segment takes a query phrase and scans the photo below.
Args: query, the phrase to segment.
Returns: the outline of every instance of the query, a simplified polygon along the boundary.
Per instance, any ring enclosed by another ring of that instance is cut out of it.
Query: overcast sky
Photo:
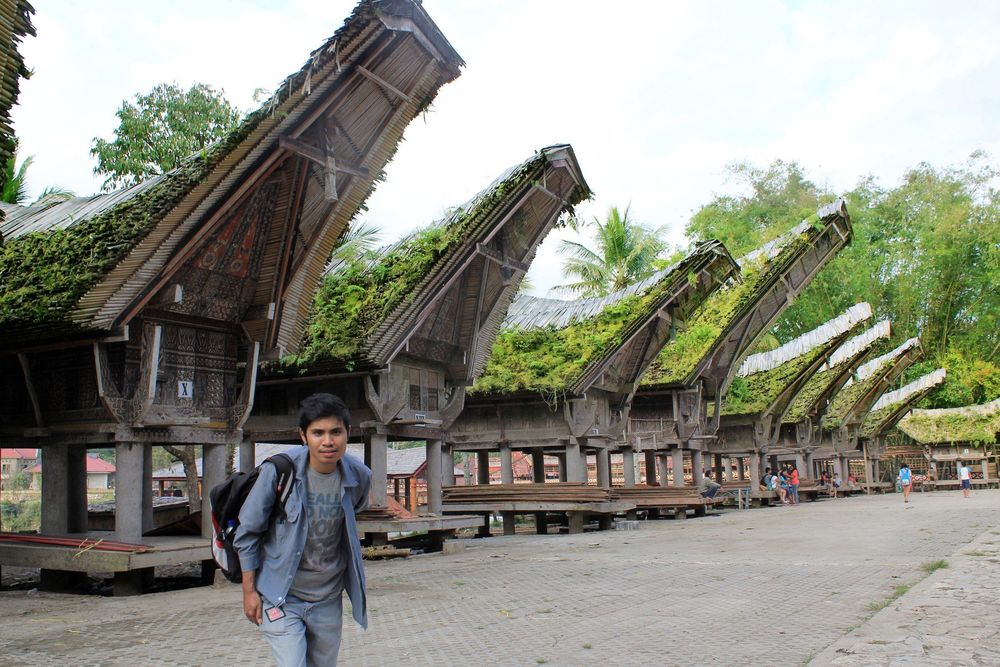
[[[690,214],[717,193],[731,191],[724,165],[742,159],[764,165],[777,158],[799,161],[814,180],[842,192],[867,173],[894,185],[906,169],[924,160],[940,167],[960,163],[976,148],[1000,156],[1000,2],[736,2],[619,2],[588,0],[425,0],[424,6],[468,64],[461,77],[441,90],[427,118],[414,120],[365,218],[382,227],[387,242],[440,216],[446,208],[464,202],[506,168],[551,143],[572,142],[595,199],[579,209],[586,216],[602,215],[610,205],[628,206],[639,220],[668,228],[671,242],[684,244],[683,227]],[[241,109],[252,109],[254,89],[271,88],[302,65],[310,51],[336,30],[353,8],[354,0],[175,0],[170,3],[100,0],[85,3],[38,0],[34,22],[38,33],[20,48],[34,76],[23,84],[13,115],[22,155],[35,156],[28,176],[33,197],[50,184],[68,187],[83,196],[101,188],[88,150],[95,135],[111,139],[121,101],[165,81],[213,84]],[[559,231],[544,244],[530,276],[538,294],[563,281],[555,248]]]

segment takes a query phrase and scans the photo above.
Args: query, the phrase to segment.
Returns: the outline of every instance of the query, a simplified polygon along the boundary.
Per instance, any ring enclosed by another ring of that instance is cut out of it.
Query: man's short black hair
[[[329,393],[317,393],[309,396],[301,401],[298,416],[300,429],[305,432],[312,422],[329,417],[336,417],[343,423],[345,428],[349,431],[350,425],[350,413],[349,409],[341,398]]]

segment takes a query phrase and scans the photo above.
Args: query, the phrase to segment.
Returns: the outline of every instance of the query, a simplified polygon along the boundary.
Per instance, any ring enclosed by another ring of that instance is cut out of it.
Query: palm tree
[[[650,276],[658,269],[660,254],[668,248],[668,244],[659,237],[663,228],[654,230],[632,220],[628,206],[622,214],[617,207],[612,206],[603,222],[596,217],[586,223],[572,218],[568,226],[579,233],[583,229],[594,229],[596,237],[596,249],[591,249],[579,242],[563,240],[559,249],[560,253],[568,256],[563,268],[563,275],[575,281],[552,288],[559,292],[582,297],[604,296]]]
[[[0,201],[10,204],[25,204],[29,197],[26,177],[26,173],[33,161],[33,156],[29,156],[22,161],[19,168],[16,164],[16,156],[17,146],[15,142],[15,148],[4,167],[2,195],[0,193]]]

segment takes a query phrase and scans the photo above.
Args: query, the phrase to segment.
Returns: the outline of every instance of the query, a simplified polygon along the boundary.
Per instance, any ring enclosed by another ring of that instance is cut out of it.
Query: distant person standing
[[[790,470],[789,481],[791,495],[793,504],[799,504],[799,491],[800,479],[797,467],[791,466]]]
[[[968,498],[970,494],[971,484],[971,469],[965,464],[960,462],[959,473],[959,478],[961,482],[961,486],[964,497]]]
[[[909,503],[908,499],[912,486],[912,476],[909,467],[906,463],[903,463],[897,476],[900,484],[904,499],[904,503]]]

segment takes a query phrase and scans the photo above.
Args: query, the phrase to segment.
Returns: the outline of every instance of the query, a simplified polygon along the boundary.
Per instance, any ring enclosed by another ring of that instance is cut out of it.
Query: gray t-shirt
[[[319,601],[341,593],[344,587],[347,552],[345,538],[345,517],[342,501],[343,484],[339,468],[328,474],[318,473],[309,466],[306,482],[305,518],[308,522],[306,544],[297,570],[288,593],[307,601]]]

